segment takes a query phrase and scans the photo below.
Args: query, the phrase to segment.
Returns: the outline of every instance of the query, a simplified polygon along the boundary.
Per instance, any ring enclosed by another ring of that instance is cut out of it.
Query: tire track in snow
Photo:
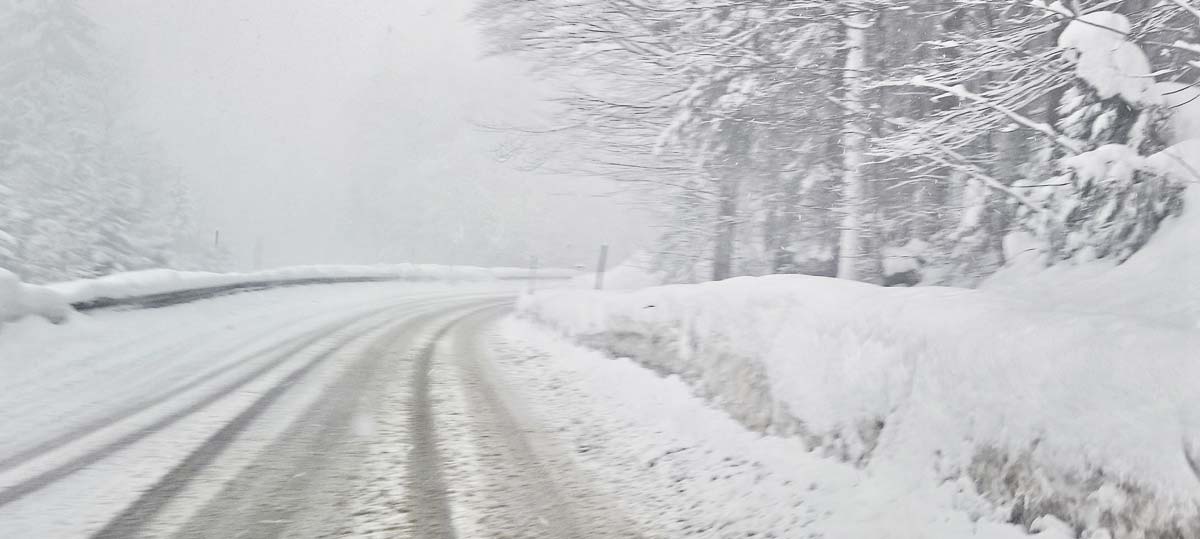
[[[378,414],[386,396],[398,388],[392,384],[411,385],[410,371],[414,366],[414,352],[442,327],[489,305],[460,305],[453,308],[426,312],[355,345],[352,360],[302,413],[299,420],[269,446],[261,449],[255,461],[232,478],[184,525],[173,532],[167,509],[156,516],[154,523],[135,531],[146,537],[167,535],[182,539],[224,539],[230,537],[278,538],[283,537],[340,537],[353,535],[354,512],[344,503],[363,495],[365,484],[360,482],[366,465],[365,445],[371,443],[362,429],[363,414]],[[206,470],[202,476],[190,479],[193,483],[212,480],[213,473]],[[190,490],[180,493],[181,498],[196,495]],[[390,536],[406,536],[393,529]]]
[[[447,338],[444,361],[435,367],[434,379],[442,386],[434,391],[447,392],[439,402],[445,440],[447,430],[457,435],[449,450],[456,458],[458,481],[451,502],[463,532],[472,537],[519,537],[523,539],[646,539],[635,523],[627,517],[617,497],[594,487],[595,479],[578,467],[575,459],[579,448],[572,442],[565,446],[557,431],[550,431],[527,409],[522,395],[528,388],[517,386],[493,368],[497,353],[489,344],[489,330],[502,313],[484,311],[460,323]],[[463,452],[462,440],[474,447]]]
[[[431,377],[434,357],[439,344],[455,325],[473,313],[455,319],[438,330],[417,355],[413,373],[412,390],[412,401],[409,422],[412,447],[409,456],[408,496],[412,503],[412,516],[415,529],[422,530],[422,539],[456,539],[456,534],[452,522],[441,453],[438,447],[431,390]]]
[[[134,402],[107,414],[86,425],[82,425],[6,457],[0,458],[0,474],[60,448],[148,409],[170,401],[181,394],[201,386],[244,365],[247,360],[269,354],[281,346],[304,338],[303,336],[280,344],[276,344],[243,357],[232,360],[227,364],[197,376],[181,384],[168,389],[151,398]],[[292,320],[240,341],[235,345],[221,351],[227,353],[241,349],[299,321]],[[160,357],[209,336],[209,334],[203,334],[198,337],[141,355],[137,361]],[[392,306],[360,312],[313,331],[327,333],[330,328],[342,326],[351,321],[376,314]]]
[[[388,320],[341,342],[336,346],[312,359],[261,395],[256,401],[227,423],[128,507],[93,535],[91,539],[126,539],[139,536],[142,531],[168,503],[186,489],[189,483],[222,455],[245,430],[277,400],[315,368],[352,342],[393,324],[398,326],[396,330],[386,331],[379,341],[395,340],[405,327],[422,319],[433,318],[464,308],[464,305],[454,305],[446,309],[399,321]],[[255,529],[262,533],[250,535],[256,537],[273,536],[283,531],[281,519],[266,518]],[[368,348],[368,355],[381,348],[377,345]],[[437,336],[442,335],[454,322],[438,331]],[[347,409],[346,420],[351,416],[352,409]],[[332,428],[324,432],[336,430]]]
[[[116,440],[65,463],[14,485],[0,492],[0,508],[13,503],[150,436],[200,411],[284,364],[296,354],[318,343],[339,329],[339,324],[331,324],[299,339],[286,341],[262,354],[273,355],[274,358],[245,375],[198,400],[185,408],[176,411]],[[357,333],[352,337],[341,341],[329,351],[318,355],[316,359],[322,359],[333,353],[339,346],[379,326],[373,326],[366,331]],[[340,330],[350,326],[363,318],[359,317],[347,323],[340,323]],[[408,307],[383,307],[379,312]]]

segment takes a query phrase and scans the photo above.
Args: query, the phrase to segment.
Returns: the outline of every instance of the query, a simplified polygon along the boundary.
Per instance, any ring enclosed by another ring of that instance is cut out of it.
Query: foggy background
[[[210,232],[219,229],[239,268],[253,267],[255,244],[261,240],[263,266],[315,263],[417,262],[521,266],[537,255],[543,265],[593,264],[597,245],[609,242],[618,261],[652,236],[646,217],[629,207],[629,199],[607,196],[615,187],[596,179],[555,176],[536,171],[539,156],[553,151],[542,138],[532,147],[526,137],[480,126],[537,125],[546,109],[546,89],[512,58],[484,58],[480,33],[466,17],[470,0],[362,0],[351,2],[276,0],[142,0],[118,2],[93,0],[85,3],[117,65],[127,95],[121,96],[141,126],[152,130],[193,191],[199,225]]]

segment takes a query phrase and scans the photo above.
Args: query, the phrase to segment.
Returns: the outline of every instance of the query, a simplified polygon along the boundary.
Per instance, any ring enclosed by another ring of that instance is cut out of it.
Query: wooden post
[[[595,288],[597,290],[602,290],[604,286],[604,277],[606,269],[608,252],[609,246],[606,244],[601,246],[596,273]]]
[[[532,294],[535,290],[535,284],[537,276],[538,262],[538,258],[535,256],[530,256],[530,261],[528,287],[528,292]]]

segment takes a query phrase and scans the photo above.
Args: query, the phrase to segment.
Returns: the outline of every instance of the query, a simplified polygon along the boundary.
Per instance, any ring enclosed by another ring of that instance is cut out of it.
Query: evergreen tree
[[[164,241],[169,217],[157,209],[172,181],[142,148],[149,147],[147,135],[119,127],[104,61],[96,40],[96,30],[77,0],[47,0],[34,2],[14,1],[0,2],[0,193],[0,263],[28,281],[60,280],[170,264],[173,258],[164,251],[180,246],[181,241]]]
[[[899,1],[880,0],[700,2],[669,0],[563,3],[550,0],[486,0],[478,14],[495,36],[498,52],[527,54],[549,77],[588,83],[565,85],[563,123],[587,156],[609,168],[573,163],[572,172],[593,172],[639,187],[650,185],[650,199],[666,205],[659,267],[681,279],[781,272],[802,272],[889,283],[974,284],[1008,262],[1010,240],[1032,231],[1051,262],[1094,255],[1124,260],[1144,244],[1163,219],[1180,210],[1180,180],[1161,177],[1140,162],[1180,137],[1188,122],[1172,118],[1197,81],[1198,8],[1194,0],[1073,1],[1070,8],[1035,0]],[[1111,91],[1069,55],[1070,34],[1060,47],[1060,35],[1091,17],[1124,17],[1116,51],[1140,67],[1123,80],[1152,96]]]

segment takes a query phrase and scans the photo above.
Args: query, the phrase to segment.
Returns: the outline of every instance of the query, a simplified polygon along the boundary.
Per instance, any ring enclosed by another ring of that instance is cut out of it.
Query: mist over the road
[[[537,125],[547,90],[511,58],[484,58],[481,37],[466,15],[471,3],[466,0],[368,0],[346,3],[309,1],[163,0],[89,0],[86,5],[126,81],[124,100],[145,128],[153,131],[194,192],[200,227],[220,230],[239,267],[252,266],[255,241],[261,238],[265,266],[326,262],[362,263],[408,261],[489,265],[523,265],[534,254],[546,265],[590,264],[598,243],[612,243],[616,260],[652,234],[643,216],[621,201],[598,195],[615,189],[595,179],[557,176],[530,169],[527,156],[547,149],[527,147],[519,136],[480,128],[489,125]]]

